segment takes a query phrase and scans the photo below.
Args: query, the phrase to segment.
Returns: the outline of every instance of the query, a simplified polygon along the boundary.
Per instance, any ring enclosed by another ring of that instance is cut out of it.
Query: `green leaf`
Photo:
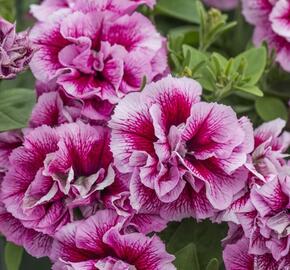
[[[187,59],[187,58],[189,59],[188,63],[186,63],[189,68],[192,69],[202,62],[207,60],[207,56],[201,52],[196,49],[192,47],[187,45],[183,45],[182,48],[184,58]]]
[[[199,23],[199,18],[197,12],[196,4],[196,0],[179,0],[178,3],[174,0],[159,0],[156,6],[155,11],[168,16],[182,20],[192,23]]]
[[[250,79],[248,83],[253,85],[257,83],[261,77],[263,73],[266,66],[267,60],[267,52],[264,46],[259,48],[254,48],[250,49],[243,53],[237,56],[234,61],[235,63],[235,68],[237,69],[241,62],[243,58],[246,60],[247,66],[246,64],[245,69],[244,73],[245,77],[249,77]]]
[[[29,118],[34,104],[35,104],[35,94],[33,90],[18,88],[13,89],[3,90],[0,91],[0,132],[3,131],[21,128],[25,127]]]
[[[256,100],[255,107],[258,114],[264,121],[269,121],[273,120],[277,118],[281,118],[285,120],[289,119],[288,118],[288,114],[286,106],[280,99],[272,97],[264,97]]]
[[[174,264],[178,270],[190,270],[195,269],[193,270],[198,270],[200,269],[198,259],[196,250],[196,246],[192,243],[190,243],[190,244],[175,253],[176,261],[175,259]]]
[[[1,16],[7,20],[11,22],[13,22],[15,19],[15,4],[13,0],[0,0],[0,16]]]
[[[234,86],[234,90],[235,90],[248,93],[259,97],[263,97],[264,93],[256,86],[250,85],[245,85],[241,86]]]
[[[209,262],[212,258],[216,258],[222,263],[222,257],[221,240],[226,236],[227,226],[224,224],[213,224],[209,221],[206,221],[198,223],[193,219],[185,219],[177,227],[176,223],[170,224],[166,230],[170,230],[170,234],[162,232],[161,237],[166,234],[168,240],[168,237],[171,234],[170,240],[165,241],[167,242],[167,249],[169,253],[174,254],[183,248],[192,243],[195,245],[200,267],[200,269],[205,269]],[[176,227],[175,231],[171,228],[173,225],[175,229]]]
[[[23,253],[23,248],[22,248],[11,243],[7,242],[5,248],[5,261],[7,269],[8,270],[18,270],[20,267],[22,259]]]
[[[206,268],[206,270],[218,270],[219,268],[219,262],[216,258],[212,258],[214,259],[211,259]]]

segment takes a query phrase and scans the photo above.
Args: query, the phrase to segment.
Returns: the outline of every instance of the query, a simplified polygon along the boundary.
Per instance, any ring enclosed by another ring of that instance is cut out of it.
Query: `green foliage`
[[[199,19],[197,11],[196,2],[198,1],[194,0],[179,0],[177,4],[175,0],[159,0],[155,9],[155,12],[163,14],[173,18],[179,19],[185,21],[192,23],[199,23]]]
[[[175,253],[175,256],[176,258],[174,263],[177,269],[184,270],[190,270],[194,269],[198,270],[200,269],[198,260],[197,255],[196,246],[192,243],[189,244],[180,250]]]
[[[173,67],[177,74],[194,78],[202,84],[203,88],[211,92],[208,96],[204,96],[208,100],[221,100],[230,95],[239,92],[241,92],[255,96],[262,97],[263,93],[257,84],[263,75],[266,66],[267,56],[266,50],[264,47],[256,48],[252,48],[234,58],[227,59],[220,54],[215,52],[211,54],[205,53],[190,46],[186,45],[182,45],[182,40],[176,39],[171,43],[170,50],[172,52],[178,52],[176,53],[172,53],[171,58],[173,65]],[[180,53],[180,46],[182,49],[182,53]]]
[[[0,16],[1,16],[7,20],[13,22],[15,19],[15,4],[13,0],[0,0]]]
[[[196,6],[197,4],[197,9],[199,17],[200,22],[199,39],[200,44],[199,45],[199,50],[202,51],[206,51],[218,38],[220,36],[227,31],[236,26],[236,22],[233,22],[227,23],[227,16],[222,14],[219,10],[215,9],[210,9],[207,13],[201,2],[197,1]]]
[[[28,89],[18,88],[13,89],[3,90],[0,91],[0,131],[4,131],[21,128],[25,127],[27,125],[27,121],[29,117],[33,107],[35,103],[35,95],[34,91]]]
[[[221,241],[226,235],[227,226],[223,224],[221,225],[213,224],[209,221],[205,221],[199,223],[192,219],[186,219],[179,223],[171,223],[166,230],[160,233],[160,237],[166,242],[167,250],[177,257],[175,264],[179,266],[187,262],[182,262],[181,258],[188,257],[192,264],[190,269],[197,269],[204,270],[214,257],[218,262],[218,266],[221,267],[222,263],[222,258]],[[183,267],[189,267],[187,265],[183,265]],[[184,270],[181,268],[176,268],[179,270]],[[196,268],[192,268],[193,264]],[[183,268],[188,270],[189,268]]]
[[[289,119],[288,118],[288,114],[287,109],[285,105],[280,99],[273,97],[262,97],[264,98],[257,99],[255,105],[256,110],[258,114],[262,119],[264,121],[268,121],[273,120],[277,118],[281,118],[285,120]]]
[[[5,261],[7,270],[19,270],[21,264],[23,253],[23,248],[22,248],[11,243],[7,242],[5,248]]]

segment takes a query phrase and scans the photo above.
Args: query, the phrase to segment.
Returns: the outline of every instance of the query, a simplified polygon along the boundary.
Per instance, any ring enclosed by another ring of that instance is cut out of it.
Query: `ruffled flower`
[[[277,54],[276,58],[277,62],[281,65],[284,70],[290,71],[290,61],[289,57],[290,53],[290,21],[289,17],[290,11],[290,2],[287,0],[243,0],[243,13],[246,17],[247,21],[255,26],[254,37],[253,36],[254,43],[258,46],[264,41],[268,42],[269,47],[275,50]]]
[[[221,10],[229,10],[233,9],[237,7],[239,3],[239,0],[203,0],[207,5],[213,7],[217,8]]]
[[[133,172],[130,183],[131,203],[136,210],[151,213],[160,213],[163,218],[178,220],[190,216],[201,218],[210,217],[213,213],[213,209],[225,209],[231,204],[234,195],[244,187],[248,175],[247,170],[242,167],[246,162],[247,156],[253,149],[253,132],[251,124],[247,118],[238,119],[233,110],[229,107],[212,103],[200,102],[201,86],[195,81],[187,78],[177,79],[168,77],[158,82],[150,84],[140,93],[134,93],[127,96],[119,103],[109,124],[112,129],[111,149],[115,160],[116,167],[123,173]]]
[[[256,185],[252,188],[250,196],[250,201],[247,205],[241,212],[237,214],[239,221],[244,229],[245,235],[250,241],[249,250],[250,253],[256,255],[262,255],[271,253],[276,262],[288,256],[289,256],[290,242],[290,218],[289,214],[290,204],[290,176],[277,176],[267,182],[261,186]]]
[[[25,137],[23,146],[16,148],[10,156],[10,165],[1,187],[1,198],[8,212],[12,214],[25,227],[51,236],[65,224],[81,217],[80,207],[84,207],[94,201],[98,201],[100,192],[114,181],[114,174],[110,165],[112,160],[111,154],[108,147],[109,141],[108,131],[102,127],[95,127],[78,122],[77,123],[65,124],[55,128],[44,126],[39,127],[29,132]]]
[[[38,22],[31,32],[31,38],[37,49],[31,63],[31,68],[37,79],[46,83],[56,78],[58,83],[70,96],[83,101],[87,113],[93,109],[96,98],[115,104],[129,92],[140,90],[144,77],[150,82],[165,72],[167,68],[166,51],[164,45],[164,39],[159,35],[151,22],[141,14],[137,13],[121,15],[113,12],[104,11],[98,2],[84,10],[85,4],[76,9],[77,1],[74,6],[76,10],[66,9],[61,9],[53,13],[46,22]]]
[[[110,11],[122,15],[131,13],[139,7],[140,5],[145,4],[152,8],[156,4],[156,0],[97,0],[99,1],[91,0],[45,0],[39,5],[35,4],[31,5],[31,12],[35,18],[39,21],[45,21],[56,11],[62,9],[75,11],[80,10],[84,11],[93,9],[97,10],[106,11]]]
[[[156,235],[151,238],[139,233],[123,234],[121,229],[124,219],[117,216],[114,211],[106,210],[100,212],[86,220],[73,223],[66,226],[56,234],[56,240],[53,246],[51,256],[55,263],[52,270],[63,270],[68,269],[77,270],[82,269],[86,270],[97,269],[102,269],[106,270],[113,269],[164,270],[172,270],[176,269],[172,263],[174,256],[168,254],[165,249],[165,246]]]
[[[30,61],[33,55],[33,50],[30,42],[28,36],[28,32],[16,33],[16,26],[7,21],[0,17],[0,79],[14,79],[18,73],[22,72],[27,68]]]
[[[287,270],[290,266],[290,257],[277,262],[275,260],[269,253],[262,255],[253,255],[249,253],[249,240],[243,236],[242,238],[235,242],[226,246],[223,252],[223,257],[226,269],[227,270],[283,270]]]

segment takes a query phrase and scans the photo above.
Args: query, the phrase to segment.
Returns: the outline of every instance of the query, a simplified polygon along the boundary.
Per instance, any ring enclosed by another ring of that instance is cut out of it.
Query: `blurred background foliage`
[[[286,120],[289,118],[289,110],[287,104],[290,98],[290,75],[284,72],[273,62],[274,53],[268,51],[266,46],[256,49],[250,49],[252,46],[251,41],[252,29],[245,21],[239,9],[229,13],[225,16],[216,10],[207,11],[197,4],[197,0],[159,0],[154,10],[143,7],[139,10],[150,18],[162,34],[168,37],[169,62],[174,75],[191,77],[199,81],[205,90],[203,98],[210,101],[218,101],[232,106],[239,115],[248,115],[255,125],[280,117]],[[208,221],[198,223],[192,219],[187,219],[180,223],[172,223],[160,236],[167,244],[167,249],[177,257],[175,263],[179,270],[214,270],[223,269],[221,241],[226,235],[227,228],[225,224],[212,224]],[[32,269],[43,270],[50,269],[49,259],[36,259],[12,246],[6,248],[6,256],[12,262],[7,269],[5,263],[5,246],[4,239],[0,237],[0,270],[25,270]],[[29,5],[41,1],[33,0],[0,0],[0,15],[12,22],[16,20],[18,30],[21,31],[32,26],[34,21],[29,12]],[[0,96],[8,89],[34,89],[35,80],[29,70],[14,80],[0,82]],[[32,110],[29,106],[23,106],[22,110]],[[20,103],[16,103],[19,108]]]

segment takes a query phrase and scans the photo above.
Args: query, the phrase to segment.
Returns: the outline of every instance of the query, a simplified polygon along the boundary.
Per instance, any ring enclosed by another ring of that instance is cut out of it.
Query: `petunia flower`
[[[289,36],[290,22],[289,18],[290,10],[290,2],[287,0],[243,0],[243,13],[247,21],[255,26],[253,41],[258,46],[264,41],[266,41],[271,49],[274,49],[276,52],[276,60],[281,66],[285,71],[290,71],[289,59],[290,51]]]
[[[157,236],[150,238],[140,233],[122,234],[122,224],[124,219],[119,217],[114,211],[104,210],[85,220],[69,224],[56,234],[56,240],[53,246],[51,256],[54,262],[52,270],[61,270],[68,269],[77,270],[82,269],[86,270],[101,269],[107,270],[112,269],[161,270],[172,270],[176,269],[172,263],[174,257],[166,252],[165,246]]]
[[[95,99],[109,102],[111,106],[115,104],[129,92],[140,90],[145,77],[148,83],[167,71],[167,65],[165,45],[165,39],[159,35],[151,22],[145,17],[138,13],[121,15],[113,12],[104,11],[100,8],[93,7],[83,11],[81,7],[76,12],[69,9],[61,9],[53,13],[47,21],[37,23],[33,28],[30,36],[37,49],[31,63],[31,68],[36,78],[45,83],[55,79],[68,95],[83,102],[86,114],[90,114],[94,107]]]
[[[62,125],[56,128],[42,126],[28,132],[25,136],[23,145],[15,149],[10,156],[10,165],[1,186],[1,198],[7,210],[27,228],[52,236],[64,225],[82,216],[80,208],[98,200],[100,192],[114,182],[114,173],[110,165],[112,160],[111,154],[108,147],[109,139],[109,134],[106,128],[92,126],[78,122]]]
[[[29,41],[28,32],[16,33],[16,28],[15,24],[12,24],[4,19],[0,17],[0,79],[15,79],[16,75],[23,71],[27,68],[30,61],[33,55],[33,50],[31,42]]]
[[[111,150],[113,154],[116,167],[123,173],[133,172],[130,183],[131,203],[136,210],[151,213],[160,212],[161,216],[168,219],[179,220],[185,217],[193,216],[199,218],[210,217],[213,213],[213,209],[225,209],[231,204],[234,195],[244,187],[248,175],[247,171],[243,166],[246,162],[247,156],[253,149],[253,132],[251,124],[247,118],[238,119],[233,110],[229,107],[213,103],[200,102],[201,87],[196,81],[186,78],[176,79],[168,77],[155,83],[150,84],[140,93],[134,93],[127,96],[119,103],[109,124],[112,129]]]

